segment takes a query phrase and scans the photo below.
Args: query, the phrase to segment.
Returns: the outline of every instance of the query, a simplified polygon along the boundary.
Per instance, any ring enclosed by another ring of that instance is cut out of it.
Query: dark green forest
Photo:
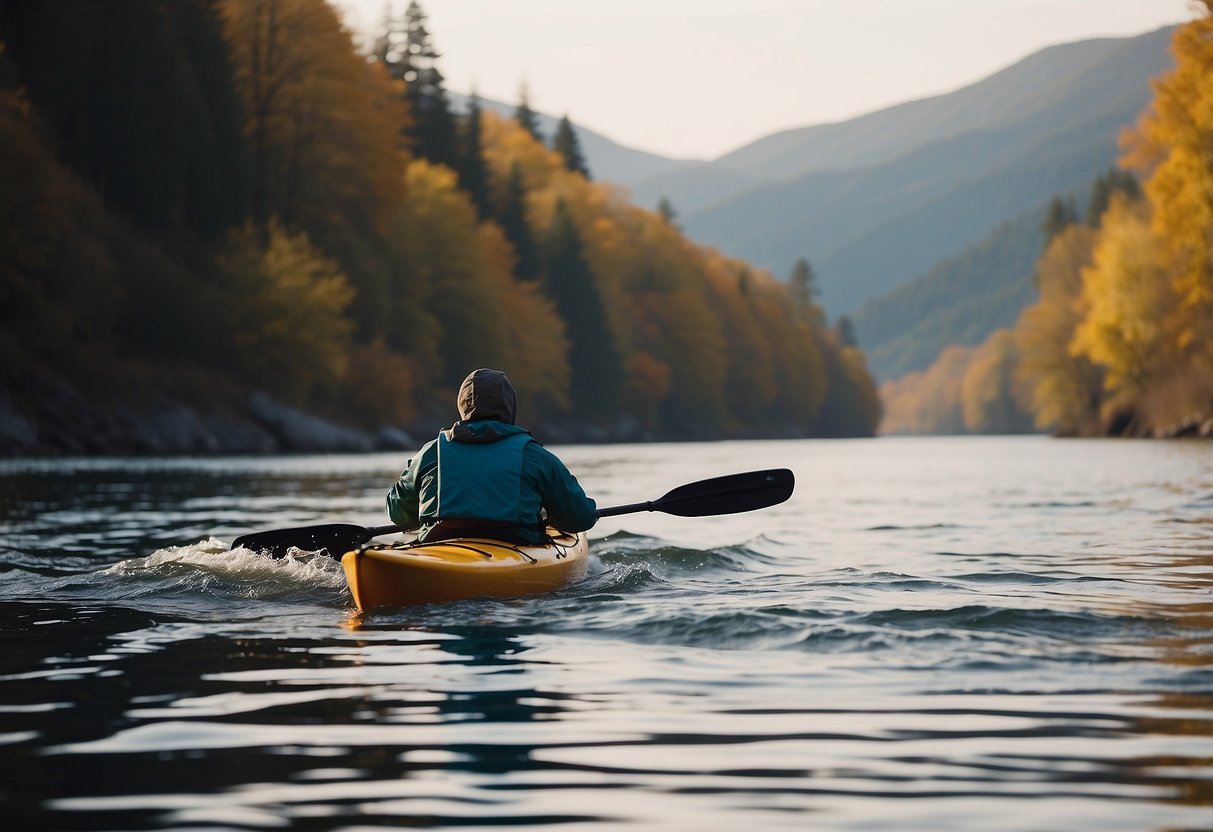
[[[450,105],[435,34],[417,2],[388,16],[369,55],[359,50],[336,10],[322,0],[5,0],[0,17],[0,450],[8,453],[250,452],[404,445],[450,421],[458,380],[476,366],[499,366],[520,391],[520,417],[543,441],[872,435],[881,414],[864,356],[826,323],[813,293],[689,241],[668,215],[639,209],[610,184],[595,182],[566,113],[554,135],[541,135],[524,92],[512,119]]]

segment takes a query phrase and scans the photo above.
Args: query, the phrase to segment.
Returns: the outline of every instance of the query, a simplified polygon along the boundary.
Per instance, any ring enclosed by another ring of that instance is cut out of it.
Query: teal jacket
[[[571,533],[590,529],[597,520],[595,501],[587,497],[578,482],[558,458],[533,439],[526,430],[498,420],[461,421],[424,446],[411,460],[386,497],[389,517],[396,524],[421,528],[419,538],[424,540],[442,520],[470,524],[480,521],[492,528],[502,528],[505,537],[528,543],[542,543],[546,524]]]

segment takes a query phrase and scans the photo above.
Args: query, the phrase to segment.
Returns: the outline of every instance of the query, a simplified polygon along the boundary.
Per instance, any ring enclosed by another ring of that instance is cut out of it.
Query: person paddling
[[[567,533],[589,530],[597,520],[596,502],[589,498],[562,461],[533,438],[529,432],[516,425],[516,391],[502,371],[483,368],[471,372],[462,383],[457,396],[458,421],[425,445],[410,461],[387,495],[388,514],[393,522],[403,526],[420,526],[419,540],[430,541],[461,537],[485,537],[525,544],[542,543],[549,525]]]

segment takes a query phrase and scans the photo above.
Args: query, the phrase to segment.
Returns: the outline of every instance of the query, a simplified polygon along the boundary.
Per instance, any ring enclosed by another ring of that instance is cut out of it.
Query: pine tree
[[[460,187],[470,195],[481,219],[487,219],[492,213],[489,196],[488,171],[484,156],[481,132],[481,115],[482,111],[478,95],[474,91],[469,99],[468,112],[462,122],[459,164],[457,170]]]
[[[805,319],[820,322],[824,321],[824,315],[816,300],[820,295],[820,290],[815,273],[806,259],[802,257],[798,259],[794,265],[789,281],[789,290],[797,312]]]
[[[556,204],[551,227],[545,240],[546,266],[546,290],[554,301],[560,317],[566,322],[570,339],[570,393],[574,414],[591,422],[610,423],[618,412],[620,394],[623,384],[623,372],[605,318],[605,308],[593,275],[584,257],[582,238],[562,198]]]
[[[835,326],[835,332],[839,345],[843,347],[858,347],[858,340],[854,325],[850,318],[846,316],[841,316],[838,320]]]
[[[666,197],[662,196],[657,206],[657,212],[668,225],[675,228],[679,228],[677,221],[677,214],[670,200]]]
[[[1132,173],[1113,166],[1103,175],[1097,178],[1092,187],[1086,214],[1087,224],[1093,228],[1100,228],[1102,218],[1115,194],[1123,194],[1131,200],[1135,200],[1141,197],[1141,188],[1136,178]]]
[[[523,81],[519,93],[519,101],[515,110],[515,120],[540,143],[545,142],[539,126],[538,117],[530,107],[528,86]]]
[[[581,149],[579,140],[571,122],[566,114],[559,122],[553,141],[553,149],[562,157],[565,166],[568,170],[582,174],[587,180],[591,178],[587,163]]]
[[[1041,227],[1045,245],[1070,225],[1078,221],[1077,211],[1072,196],[1062,197],[1056,196],[1050,201],[1045,220]]]
[[[520,163],[515,162],[511,167],[505,184],[503,202],[497,216],[498,222],[514,249],[516,257],[514,272],[516,278],[526,281],[535,280],[540,277],[541,270],[539,252],[527,218],[526,209],[526,190]]]
[[[392,76],[406,83],[405,98],[409,104],[413,121],[410,134],[415,154],[432,162],[456,169],[459,163],[459,150],[456,124],[444,86],[444,77],[436,66],[440,54],[436,52],[426,25],[427,16],[415,0],[407,8],[402,21],[397,22],[385,11],[384,28],[376,42],[375,55],[388,66]]]

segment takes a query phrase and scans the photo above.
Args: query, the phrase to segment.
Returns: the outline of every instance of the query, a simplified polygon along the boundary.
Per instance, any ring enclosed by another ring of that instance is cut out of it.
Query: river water
[[[323,522],[384,523],[383,494],[402,467],[403,455],[224,459],[5,461],[0,474],[0,826],[14,830],[474,828],[501,825],[554,829],[1107,830],[1213,829],[1213,443],[1061,440],[1020,437],[678,444],[556,448],[601,506],[649,500],[686,481],[751,469],[789,466],[798,478],[791,501],[753,514],[691,519],[649,513],[608,519],[591,532],[591,566],[585,581],[543,598],[468,601],[358,616],[336,561],[322,556],[279,561],[226,549],[233,537],[251,530]]]

